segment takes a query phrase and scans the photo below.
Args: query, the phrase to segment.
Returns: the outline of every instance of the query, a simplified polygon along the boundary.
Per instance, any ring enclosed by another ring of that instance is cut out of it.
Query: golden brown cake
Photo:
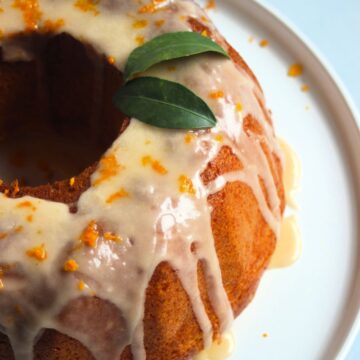
[[[231,322],[250,302],[274,250],[284,206],[280,152],[260,85],[246,63],[222,37],[205,14],[193,1],[183,0],[115,0],[95,2],[90,0],[6,0],[0,3],[1,60],[0,65],[0,149],[3,155],[0,160],[0,230],[0,359],[120,359],[181,360],[191,358],[229,328]],[[184,84],[207,102],[217,117],[217,126],[211,130],[191,131],[159,129],[125,117],[112,104],[112,96],[122,84],[122,74],[127,57],[134,48],[160,34],[178,31],[195,31],[210,37],[227,51],[232,60],[209,54],[167,62],[148,70],[146,74],[172,80]],[[63,150],[54,164],[37,164],[47,180],[39,180],[24,164],[49,152],[52,145]]]

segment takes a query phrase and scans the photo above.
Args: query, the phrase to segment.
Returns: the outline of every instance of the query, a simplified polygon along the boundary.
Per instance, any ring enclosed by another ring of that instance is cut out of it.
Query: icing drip
[[[235,342],[234,336],[232,332],[228,332],[223,335],[219,341],[215,341],[209,348],[204,350],[196,356],[195,355],[194,360],[224,360],[231,356],[234,350]]]
[[[263,96],[258,84],[244,71],[230,61],[207,54],[192,58],[168,63],[176,71],[169,71],[168,66],[157,66],[145,73],[182,83],[206,100],[218,118],[218,126],[210,132],[198,132],[190,142],[184,141],[187,132],[153,128],[133,119],[127,129],[113,144],[101,160],[99,167],[92,177],[92,186],[80,197],[77,214],[71,214],[65,205],[27,197],[15,200],[0,195],[0,234],[6,234],[0,242],[0,264],[5,268],[1,277],[4,287],[0,295],[0,330],[9,336],[17,359],[31,359],[33,343],[44,327],[56,329],[82,342],[97,359],[117,359],[126,345],[130,344],[135,359],[145,359],[143,320],[146,290],[155,268],[162,262],[168,262],[176,272],[191,302],[194,314],[203,333],[205,346],[211,345],[213,334],[212,327],[200,295],[197,274],[198,261],[203,261],[212,305],[219,321],[222,334],[229,328],[233,315],[223,284],[211,228],[211,209],[206,201],[209,195],[222,190],[228,182],[240,181],[249,186],[258,201],[259,210],[274,233],[278,235],[281,216],[280,203],[272,173],[264,148],[280,157],[273,131],[267,119],[268,115],[262,106]],[[113,64],[121,71],[129,54],[138,44],[139,35],[146,41],[164,32],[191,30],[187,17],[200,18],[206,15],[192,1],[178,0],[160,2],[159,7],[167,9],[153,12],[140,6],[138,1],[103,1],[91,9],[75,6],[73,1],[38,0],[41,14],[34,25],[40,31],[53,14],[64,21],[53,32],[65,32],[95,47],[97,51],[112,59]],[[10,36],[26,29],[21,11],[12,7],[12,1],[2,1],[4,12],[0,17],[0,28],[5,36],[1,44],[5,61],[26,60],[36,56],[36,52],[22,41]],[[201,181],[201,174],[211,160],[215,158],[222,146],[229,146],[242,163],[243,169],[222,175],[206,186]],[[103,320],[107,325],[100,336],[94,324],[87,323],[77,310],[80,305],[85,306],[93,294],[107,302],[108,313]],[[255,118],[262,130],[261,134],[249,133],[242,130],[247,116]],[[38,245],[46,254],[46,261],[28,257],[27,251]],[[26,221],[30,209],[20,207],[25,200],[33,204],[33,222]],[[36,298],[40,288],[47,291],[46,303]],[[134,21],[139,18],[146,21],[147,27],[134,27]],[[70,259],[76,270],[63,266]],[[14,302],[23,309],[20,316],[14,307]],[[212,32],[221,39],[216,29],[208,24]],[[209,96],[213,92],[223,93],[221,97]],[[94,103],[94,118],[98,108]]]

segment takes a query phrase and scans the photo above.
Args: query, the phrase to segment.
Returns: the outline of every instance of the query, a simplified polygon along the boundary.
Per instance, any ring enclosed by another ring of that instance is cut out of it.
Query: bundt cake
[[[117,359],[182,360],[191,358],[221,336],[252,298],[274,250],[284,207],[281,155],[260,85],[246,63],[219,33],[201,8],[190,0],[2,0],[0,4],[0,209],[0,359]],[[211,53],[163,62],[141,74],[174,81],[189,88],[206,102],[216,116],[217,126],[204,130],[182,130],[157,128],[125,115],[113,105],[113,96],[123,84],[123,73],[127,58],[134,49],[161,34],[186,31],[200,33],[216,42],[228,53],[231,59]]]

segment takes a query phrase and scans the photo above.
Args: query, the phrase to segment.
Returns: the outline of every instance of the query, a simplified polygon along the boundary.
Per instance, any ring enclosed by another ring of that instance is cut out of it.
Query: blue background
[[[266,0],[266,2],[278,10],[294,24],[307,36],[326,58],[340,77],[350,93],[358,109],[360,108],[360,0]],[[360,334],[359,334],[347,359],[348,360],[360,360]]]

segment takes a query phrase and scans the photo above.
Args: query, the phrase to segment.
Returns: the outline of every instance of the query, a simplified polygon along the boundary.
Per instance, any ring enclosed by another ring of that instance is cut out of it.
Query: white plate
[[[359,310],[360,306],[360,286],[359,231],[358,226],[360,198],[360,139],[354,107],[339,82],[309,44],[274,11],[253,0],[219,0],[217,10],[209,12],[221,32],[246,60],[254,71],[263,87],[269,106],[272,110],[277,133],[288,141],[300,156],[303,167],[302,189],[298,196],[300,207],[300,224],[303,236],[303,256],[292,268],[268,271],[264,277],[254,300],[235,322],[236,350],[232,360],[283,360],[344,359],[360,324]],[[301,78],[288,78],[287,73],[288,66],[294,62],[304,64],[305,72]],[[257,44],[264,37],[270,42],[268,47],[262,48]],[[300,89],[302,83],[310,84],[310,92],[304,93]],[[250,35],[257,39],[251,45],[248,41]],[[268,333],[268,338],[263,338],[262,333]]]

